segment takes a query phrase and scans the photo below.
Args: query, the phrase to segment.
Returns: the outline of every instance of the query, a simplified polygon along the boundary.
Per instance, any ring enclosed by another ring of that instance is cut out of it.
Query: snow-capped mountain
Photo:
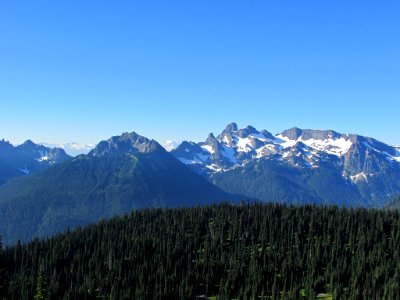
[[[242,170],[248,167],[254,167],[254,163],[266,160],[292,168],[293,172],[314,173],[322,172],[320,170],[312,172],[318,169],[330,170],[338,174],[345,185],[349,184],[355,187],[355,192],[360,194],[363,199],[372,205],[377,201],[382,201],[400,193],[400,153],[399,148],[393,147],[371,138],[353,134],[343,134],[330,130],[314,130],[293,128],[276,135],[265,130],[259,131],[250,125],[239,130],[235,123],[231,123],[216,137],[211,133],[205,142],[198,143],[184,142],[171,152],[177,158],[197,172],[216,182],[216,178],[220,179],[231,175],[233,171],[237,169]],[[241,194],[255,197],[251,193],[246,194],[240,189]],[[226,189],[230,192],[239,192],[231,190]]]
[[[164,142],[162,146],[169,152],[175,149],[179,146],[180,143],[176,141],[170,140],[168,140]]]
[[[86,154],[90,152],[95,146],[95,144],[81,144],[73,142],[68,142],[70,143],[41,143],[41,145],[52,148],[60,148],[64,150],[68,155],[72,156],[76,156],[82,154]]]

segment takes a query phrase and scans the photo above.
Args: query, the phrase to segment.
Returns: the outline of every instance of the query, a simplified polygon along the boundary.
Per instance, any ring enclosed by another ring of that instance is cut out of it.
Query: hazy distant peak
[[[47,143],[43,142],[45,143],[40,143],[40,144],[45,146],[54,148],[55,147],[63,149],[68,155],[75,156],[82,154],[86,154],[95,147],[95,144],[89,143],[88,144],[72,142],[60,143]]]
[[[177,148],[180,144],[181,143],[173,140],[166,140],[163,144],[162,146],[169,152]]]

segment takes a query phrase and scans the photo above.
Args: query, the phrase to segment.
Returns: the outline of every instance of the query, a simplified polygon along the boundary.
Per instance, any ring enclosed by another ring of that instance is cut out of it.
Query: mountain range
[[[39,236],[47,236],[71,228],[129,212],[135,209],[146,208],[181,207],[217,203],[223,201],[240,201],[239,197],[224,192],[201,176],[196,174],[169,153],[158,143],[132,132],[113,137],[100,143],[86,155],[81,155],[56,164],[40,172],[10,180],[0,188],[0,231],[3,235],[5,243],[12,243],[17,240],[26,241]]]
[[[70,157],[61,148],[51,148],[28,141],[16,148],[4,140],[0,142],[0,230],[6,243],[12,243],[18,240],[26,241],[38,236],[48,236],[66,229],[94,222],[101,219],[123,214],[135,209],[190,206],[217,203],[223,201],[235,202],[242,201],[268,201],[298,204],[308,203],[357,207],[384,207],[400,194],[400,149],[374,139],[354,134],[343,134],[330,130],[314,130],[293,128],[276,135],[264,130],[258,130],[251,126],[239,129],[236,123],[230,123],[217,137],[210,133],[205,142],[184,141],[179,145],[170,142],[170,152],[158,143],[134,132],[122,134],[100,142],[87,154]]]
[[[399,148],[388,145],[375,139],[354,134],[343,134],[330,130],[314,130],[293,128],[276,135],[264,130],[259,131],[251,126],[239,129],[235,123],[230,123],[216,138],[211,132],[205,142],[196,143],[184,141],[175,149],[170,152],[195,172],[202,175],[227,192],[236,193],[266,201],[301,203],[305,202],[354,206],[380,207],[386,204],[400,193],[400,153]]]

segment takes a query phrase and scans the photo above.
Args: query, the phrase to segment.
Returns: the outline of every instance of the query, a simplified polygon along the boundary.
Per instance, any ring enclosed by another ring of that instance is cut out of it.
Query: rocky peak
[[[281,136],[285,137],[292,140],[297,140],[302,134],[302,130],[296,127],[293,127],[293,128],[286,130],[281,133]]]
[[[238,130],[238,136],[242,138],[245,138],[252,134],[259,134],[260,132],[255,129],[255,128],[251,126],[246,126],[248,127]]]
[[[233,123],[229,123],[226,127],[224,131],[223,130],[222,134],[229,132],[234,132],[238,131],[238,127],[236,123],[232,122]]]
[[[105,141],[101,141],[89,154],[91,156],[103,156],[109,154],[115,154],[134,153],[138,152],[143,153],[148,153],[158,151],[165,152],[166,150],[154,140],[150,140],[134,132],[128,133],[126,132],[119,136],[114,136],[109,139]]]
[[[236,123],[231,123],[226,126],[226,127],[217,137],[217,141],[223,142],[229,146],[233,146],[235,142],[235,137],[243,139],[244,138],[249,138],[253,139],[252,135],[256,137],[270,139],[270,140],[274,140],[275,138],[271,133],[265,130],[259,131],[255,128],[252,126],[248,125],[247,127],[239,129]]]
[[[217,140],[219,141],[223,141],[230,146],[232,145],[234,137],[234,132],[235,134],[238,130],[237,124],[235,123],[231,123],[226,126],[226,128],[217,136]]]
[[[332,130],[318,130],[304,129],[300,129],[296,127],[289,129],[281,133],[282,136],[287,138],[291,140],[296,140],[300,138],[303,140],[311,140],[309,139],[319,140],[324,141],[322,140],[338,139],[345,136]]]
[[[205,143],[206,144],[208,145],[217,147],[218,145],[218,141],[213,134],[214,133],[210,133]]]

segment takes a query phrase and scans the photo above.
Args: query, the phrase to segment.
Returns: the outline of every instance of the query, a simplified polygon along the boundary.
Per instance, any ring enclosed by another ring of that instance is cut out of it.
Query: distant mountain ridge
[[[72,142],[62,143],[50,143],[42,142],[41,145],[52,148],[60,148],[64,150],[68,155],[72,156],[76,156],[82,154],[86,154],[90,152],[96,145],[97,144],[84,144]]]
[[[27,241],[37,236],[45,236],[102,219],[130,212],[135,209],[154,207],[181,207],[217,203],[223,201],[240,201],[241,197],[224,192],[201,176],[196,174],[169,153],[157,142],[131,132],[102,141],[87,155],[81,155],[50,167],[42,172],[12,180],[0,187],[0,230],[6,243],[11,243],[17,240]]]
[[[51,148],[36,144],[29,140],[18,146],[13,146],[10,142],[3,140],[0,141],[0,184],[4,183],[11,178],[32,173],[35,173],[45,169],[55,164],[68,160],[70,156],[66,154],[64,150],[59,148]]]
[[[330,130],[316,130],[293,128],[284,131],[280,134],[274,135],[265,130],[259,131],[251,126],[239,129],[236,123],[231,123],[216,137],[211,133],[205,142],[196,143],[185,141],[171,152],[175,157],[225,190],[231,192],[239,192],[247,196],[254,197],[264,200],[300,202],[305,200],[294,193],[286,194],[272,192],[262,185],[270,184],[271,188],[283,190],[292,188],[307,189],[305,195],[314,202],[333,204],[372,206],[383,206],[394,197],[400,193],[400,152],[398,147],[391,146],[371,138],[353,134],[343,134]],[[334,189],[342,189],[342,193],[338,193],[336,202],[333,198],[326,199],[322,194],[329,192],[319,188],[314,181],[318,180],[321,185],[330,186]],[[243,186],[243,179],[245,173],[248,179],[252,177],[251,184],[260,181],[256,187]],[[257,169],[261,165],[270,165],[261,174]],[[276,183],[284,178],[284,183]],[[264,189],[266,193],[260,193],[260,189]],[[293,174],[298,174],[298,178],[293,177]]]
[[[60,231],[138,209],[149,207],[176,207],[209,204],[224,201],[238,201],[247,199],[291,203],[333,204],[343,206],[384,207],[400,194],[400,153],[398,147],[393,147],[371,138],[351,134],[347,135],[330,130],[314,130],[293,128],[276,135],[264,130],[260,131],[251,126],[239,129],[235,123],[231,123],[217,136],[210,134],[205,142],[197,143],[184,141],[175,149],[169,152],[157,142],[133,132],[121,134],[100,142],[87,154],[72,158],[59,148],[48,148],[29,141],[16,147],[5,141],[0,142],[0,187],[0,230],[8,244],[18,239],[26,241],[33,237],[51,235]]]

